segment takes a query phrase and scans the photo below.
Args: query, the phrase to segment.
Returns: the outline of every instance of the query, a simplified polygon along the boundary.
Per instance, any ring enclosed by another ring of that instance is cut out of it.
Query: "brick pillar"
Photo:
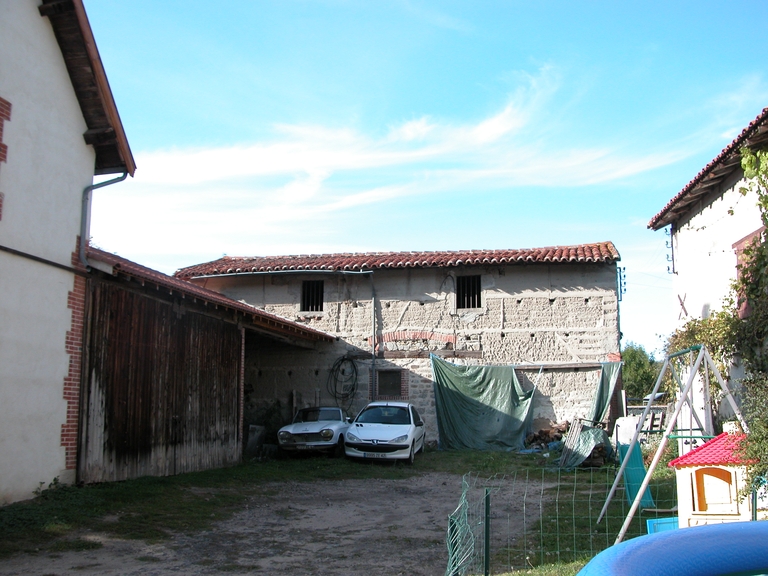
[[[63,396],[67,403],[66,422],[62,425],[61,434],[61,445],[65,448],[66,470],[75,470],[77,462],[78,436],[78,429],[80,409],[80,395],[82,371],[86,285],[86,277],[79,275],[75,275],[73,288],[68,294],[67,306],[71,312],[71,326],[66,335],[66,351],[69,356],[69,362],[68,373],[63,382]],[[86,271],[79,259],[79,236],[76,247],[72,254],[71,263],[75,269]]]
[[[3,126],[5,120],[9,121],[11,118],[11,103],[1,97],[0,98],[0,162],[7,162],[7,145],[3,143]]]
[[[7,162],[8,149],[6,144],[3,143],[3,133],[4,121],[11,119],[11,103],[1,97],[0,98],[0,162]],[[0,190],[0,220],[2,220],[4,194]]]

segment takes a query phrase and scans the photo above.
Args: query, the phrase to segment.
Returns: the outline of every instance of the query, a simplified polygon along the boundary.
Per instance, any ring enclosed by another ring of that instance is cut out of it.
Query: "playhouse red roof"
[[[741,433],[737,434],[729,434],[724,432],[688,453],[673,460],[669,464],[670,467],[680,468],[694,466],[721,465],[740,465],[749,463],[741,459],[739,453],[740,445],[746,435]]]
[[[184,268],[176,272],[175,277],[187,279],[202,276],[291,271],[361,271],[390,268],[454,267],[468,265],[530,264],[539,263],[608,263],[620,260],[620,255],[611,241],[589,244],[525,249],[416,252],[343,253],[339,254],[250,257],[234,257],[226,256],[218,260]]]

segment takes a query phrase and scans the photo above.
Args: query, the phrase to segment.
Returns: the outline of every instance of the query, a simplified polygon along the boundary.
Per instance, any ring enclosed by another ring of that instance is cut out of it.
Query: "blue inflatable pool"
[[[639,537],[610,547],[596,556],[579,572],[579,576],[748,576],[768,574],[768,521],[753,522],[738,522],[694,527],[662,532]]]

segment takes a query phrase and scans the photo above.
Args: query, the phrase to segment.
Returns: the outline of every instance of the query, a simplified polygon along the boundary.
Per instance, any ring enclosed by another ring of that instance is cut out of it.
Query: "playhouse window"
[[[736,497],[737,489],[733,475],[730,471],[721,468],[709,467],[696,470],[693,477],[695,486],[694,511],[699,512],[706,512],[712,514],[738,514],[738,501]]]

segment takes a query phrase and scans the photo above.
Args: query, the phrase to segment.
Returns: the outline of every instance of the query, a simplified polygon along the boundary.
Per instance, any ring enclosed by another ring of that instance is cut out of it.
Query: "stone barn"
[[[430,354],[459,365],[514,365],[523,389],[536,388],[533,401],[533,428],[586,415],[591,407],[602,363],[618,359],[620,338],[617,281],[618,252],[611,242],[580,245],[513,250],[371,253],[258,257],[229,257],[179,270],[175,276],[336,337],[335,344],[308,350],[279,348],[262,339],[246,337],[245,384],[245,423],[265,425],[270,433],[287,420],[297,408],[312,405],[341,405],[351,417],[372,399],[409,400],[425,417],[428,439],[438,438]]]

